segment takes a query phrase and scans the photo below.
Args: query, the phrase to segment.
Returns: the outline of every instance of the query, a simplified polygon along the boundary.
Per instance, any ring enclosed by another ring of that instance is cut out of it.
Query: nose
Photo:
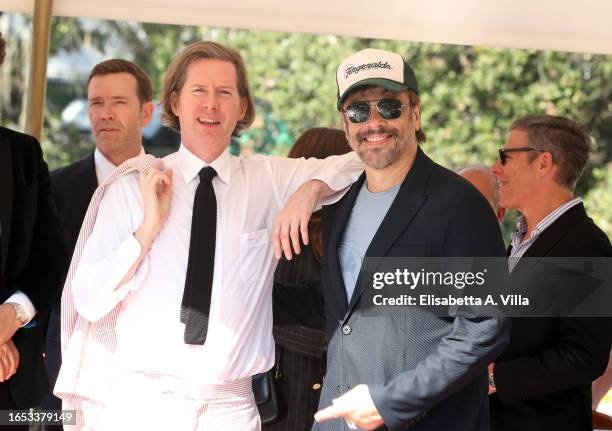
[[[218,107],[218,103],[217,96],[213,93],[215,92],[210,92],[204,96],[202,100],[202,106],[206,109],[212,110],[216,110]]]
[[[499,160],[496,160],[493,164],[491,168],[491,172],[494,176],[498,177],[501,173],[503,168]]]
[[[373,103],[371,104],[370,105],[370,115],[368,119],[365,124],[375,128],[383,124],[386,124],[387,122],[378,111],[375,104]]]
[[[111,104],[105,104],[102,110],[102,119],[105,120],[111,120],[111,121],[115,118],[115,114]]]

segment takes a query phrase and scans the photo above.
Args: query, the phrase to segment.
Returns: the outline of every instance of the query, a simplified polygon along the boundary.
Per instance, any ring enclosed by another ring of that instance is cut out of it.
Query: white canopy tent
[[[52,15],[73,16],[186,25],[198,25],[279,31],[330,34],[361,37],[490,46],[612,54],[612,0],[582,0],[578,2],[567,0],[359,0],[348,1],[320,0],[299,1],[290,0],[53,0]],[[0,0],[0,10],[33,13],[35,0]]]
[[[370,0],[337,1],[323,0],[295,1],[285,0],[34,0],[0,0],[0,11],[34,13],[35,5],[41,15],[72,16],[173,24],[343,35],[348,36],[473,45],[612,54],[612,0],[583,0],[579,2],[567,0],[388,0],[375,2]],[[47,51],[44,41],[45,36],[48,44],[48,27],[36,34],[40,21],[35,19],[35,43],[38,36],[40,51]],[[35,44],[33,66],[43,58]]]

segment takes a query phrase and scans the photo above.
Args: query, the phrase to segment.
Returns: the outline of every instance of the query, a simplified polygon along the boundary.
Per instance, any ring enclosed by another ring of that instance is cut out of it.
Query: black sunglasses
[[[515,148],[502,148],[498,149],[499,155],[499,159],[502,166],[506,164],[507,158],[507,153],[520,152],[531,152],[529,151],[545,152],[545,150],[541,150],[531,147],[519,147]]]
[[[399,99],[388,98],[387,99],[383,99],[371,101],[357,101],[348,106],[346,110],[344,111],[349,120],[354,123],[361,123],[365,122],[369,119],[371,112],[371,105],[375,104],[377,110],[382,117],[387,120],[399,118],[402,112],[402,108],[409,105],[403,105]]]

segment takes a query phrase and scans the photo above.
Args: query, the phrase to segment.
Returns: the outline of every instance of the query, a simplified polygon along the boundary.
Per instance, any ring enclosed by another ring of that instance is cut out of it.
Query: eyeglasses
[[[390,98],[384,99],[370,101],[357,101],[348,106],[344,113],[352,123],[362,123],[368,121],[371,113],[371,105],[375,104],[377,110],[384,119],[390,120],[399,118],[402,112],[402,108],[409,105],[402,105],[401,100]]]
[[[502,148],[498,149],[499,155],[499,159],[502,166],[506,164],[507,158],[507,153],[520,152],[529,152],[534,151],[541,152],[545,152],[545,150],[541,150],[531,147],[518,147],[516,148]]]

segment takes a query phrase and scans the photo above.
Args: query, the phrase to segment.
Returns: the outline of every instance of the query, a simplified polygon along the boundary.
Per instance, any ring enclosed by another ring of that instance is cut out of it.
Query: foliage
[[[596,181],[593,188],[585,195],[585,206],[589,214],[596,222],[600,228],[606,232],[610,238],[612,231],[612,218],[611,214],[612,206],[612,162],[606,166],[595,168],[593,172],[593,176]]]
[[[241,52],[247,65],[251,86],[258,101],[258,116],[255,126],[240,138],[241,151],[286,154],[295,137],[308,128],[316,126],[341,127],[340,117],[336,109],[335,71],[340,60],[359,49],[373,47],[395,51],[403,55],[413,67],[419,80],[422,109],[422,125],[429,139],[422,146],[433,159],[453,170],[472,163],[490,164],[495,160],[497,148],[503,144],[508,125],[515,117],[529,113],[547,113],[567,116],[585,123],[591,128],[596,147],[591,163],[578,185],[577,194],[586,196],[589,208],[597,222],[612,236],[612,177],[610,165],[612,158],[612,56],[483,47],[472,47],[398,41],[361,39],[337,36],[194,27],[54,17],[52,25],[51,53],[60,50],[77,50],[85,43],[107,53],[136,61],[149,73],[154,83],[155,97],[159,97],[164,72],[177,51],[192,41],[208,39],[235,47]],[[47,124],[48,149],[55,148],[54,161],[65,161],[72,158],[72,149],[49,117]],[[50,117],[60,116],[54,106],[48,109]]]

